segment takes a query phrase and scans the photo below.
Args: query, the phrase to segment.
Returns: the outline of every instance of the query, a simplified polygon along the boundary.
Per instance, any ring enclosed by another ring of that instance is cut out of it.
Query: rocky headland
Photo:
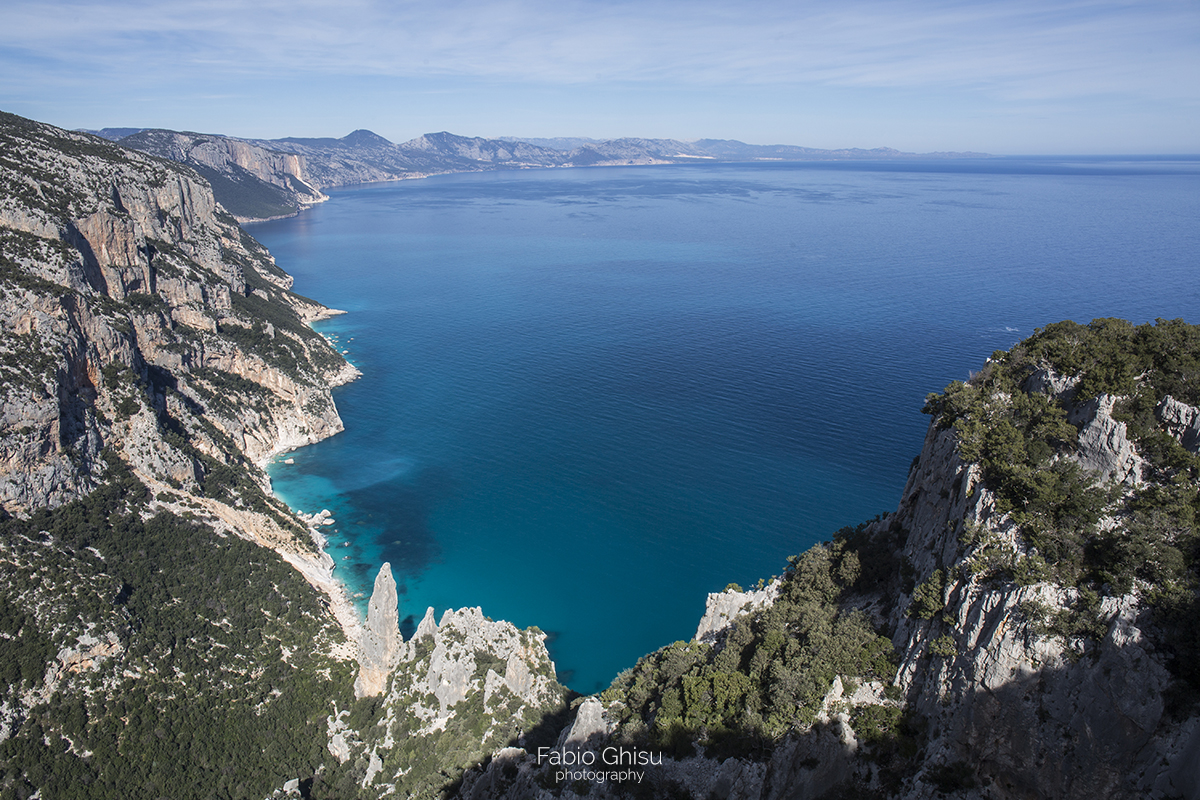
[[[430,789],[531,727],[563,698],[540,634],[485,620],[477,608],[426,619],[411,642],[403,642],[397,625],[396,585],[384,568],[364,626],[336,577],[320,531],[328,516],[295,514],[271,494],[264,464],[275,455],[343,430],[330,391],[359,374],[308,324],[337,312],[292,292],[292,280],[219,202],[200,169],[8,114],[0,116],[0,290],[2,297],[0,452],[0,791],[15,797],[261,797],[317,783],[317,795],[340,797],[375,788],[361,768]],[[245,147],[155,138],[210,164],[235,163],[248,173],[298,169],[299,159],[273,161]],[[394,726],[380,743],[372,729],[351,732],[346,723],[371,714],[378,697]],[[388,751],[396,741],[425,743],[402,767]],[[461,722],[491,715],[482,729]]]

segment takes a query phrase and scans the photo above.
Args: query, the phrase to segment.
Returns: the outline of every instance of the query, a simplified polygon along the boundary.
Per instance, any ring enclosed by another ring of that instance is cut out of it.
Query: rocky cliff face
[[[388,675],[399,661],[403,640],[399,629],[397,587],[390,568],[390,564],[385,562],[377,575],[369,604],[366,622],[359,645],[359,656],[360,672],[355,684],[355,697],[377,697],[384,691]]]
[[[121,145],[194,167],[209,181],[227,209],[241,220],[287,215],[328,198],[312,183],[304,155],[284,152],[230,137],[152,129],[138,132],[120,139]]]
[[[189,167],[10,115],[0,115],[0,593],[0,794],[17,797],[265,796],[296,775],[309,781],[333,756],[322,756],[324,718],[332,704],[350,702],[359,623],[315,531],[272,496],[260,462],[283,449],[313,442],[342,430],[330,389],[358,374],[308,323],[334,312],[290,292],[291,279],[216,200],[207,181]]]
[[[97,487],[107,469],[103,452],[117,453],[173,509],[193,504],[294,557],[318,559],[306,532],[266,490],[266,476],[257,465],[279,451],[322,439],[343,429],[329,391],[357,374],[307,322],[333,312],[290,292],[291,280],[218,204],[207,184],[189,168],[131,151],[87,135],[70,133],[8,114],[0,118],[0,253],[4,303],[0,306],[1,350],[5,392],[0,400],[0,502],[9,515],[63,504]]]
[[[918,586],[937,585],[936,613],[913,615],[897,607],[890,618],[901,662],[895,683],[904,689],[911,709],[929,722],[931,733],[924,775],[940,766],[967,765],[992,797],[1195,797],[1200,795],[1200,770],[1194,757],[1200,742],[1200,715],[1190,701],[1170,708],[1181,687],[1168,668],[1172,655],[1153,612],[1152,586],[1134,584],[1127,593],[1113,587],[1087,610],[1091,630],[1055,630],[1046,622],[1078,614],[1090,589],[1035,574],[1023,579],[1001,580],[988,569],[1001,559],[1020,570],[1021,560],[1040,557],[986,483],[978,466],[960,460],[955,431],[934,424],[895,518],[888,520],[911,531],[903,554],[915,568]],[[1128,435],[1127,424],[1111,416],[1119,398],[1105,394],[1083,403],[1074,403],[1074,381],[1051,374],[1049,382],[1036,375],[1032,384],[1064,401],[1079,432],[1073,459],[1109,488],[1132,497],[1151,488],[1143,477],[1152,469]],[[1168,397],[1156,413],[1165,431],[1196,451],[1181,420],[1194,420],[1196,410]],[[1117,531],[1122,522],[1114,516],[1105,516],[1100,525]]]
[[[511,623],[486,619],[478,607],[447,611],[436,624],[430,607],[409,642],[403,642],[398,628],[395,583],[386,563],[378,574],[359,650],[360,674],[355,686],[356,697],[378,697],[371,717],[354,721],[350,708],[335,712],[328,720],[329,749],[356,783],[353,791],[365,797],[386,797],[401,790],[415,797],[432,797],[452,789],[455,774],[477,763],[495,748],[545,740],[544,719],[561,709],[567,692],[556,680],[554,668],[544,644],[546,636],[536,629],[518,630]]]

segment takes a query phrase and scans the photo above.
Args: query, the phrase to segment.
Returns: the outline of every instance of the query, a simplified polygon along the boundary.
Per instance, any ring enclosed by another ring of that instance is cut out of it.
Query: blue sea
[[[389,560],[400,585],[400,615],[407,635],[426,610],[481,606],[485,615],[546,630],[561,680],[583,693],[600,690],[641,655],[693,634],[708,593],[779,574],[787,557],[896,505],[929,421],[920,412],[924,398],[1050,321],[1116,316],[1140,323],[1160,317],[1200,322],[1200,159],[1046,159],[720,164],[517,171],[454,175],[332,191],[330,201],[292,218],[249,227],[296,279],[295,290],[348,313],[317,326],[364,374],[334,394],[347,431],[270,467],[275,489],[294,509],[333,512],[329,552],[363,610],[379,565]]]

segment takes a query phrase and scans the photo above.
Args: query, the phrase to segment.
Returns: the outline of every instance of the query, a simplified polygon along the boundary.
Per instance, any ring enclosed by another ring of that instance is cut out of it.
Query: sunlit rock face
[[[198,451],[225,464],[243,458],[258,464],[279,451],[321,440],[343,429],[329,390],[358,374],[308,323],[335,312],[290,292],[291,279],[217,202],[209,185],[192,170],[96,139],[9,115],[0,115],[0,144],[6,156],[0,170],[0,252],[4,260],[4,302],[0,305],[1,353],[11,367],[0,402],[0,504],[12,514],[68,502],[93,488],[105,468],[99,456],[106,447],[119,453],[142,478],[189,492],[196,490],[210,470],[166,431],[185,436]],[[254,479],[265,486],[265,475],[254,470]]]
[[[397,586],[392,574],[390,564],[385,562],[376,577],[373,592],[369,602],[366,623],[359,646],[359,656],[360,672],[355,684],[355,697],[379,696],[384,691],[389,673],[399,660],[403,638],[399,628]]]

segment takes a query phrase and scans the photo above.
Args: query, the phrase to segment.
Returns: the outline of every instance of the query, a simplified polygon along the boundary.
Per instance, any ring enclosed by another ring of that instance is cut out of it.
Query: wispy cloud
[[[449,127],[460,132],[611,135],[701,135],[834,146],[855,142],[918,148],[1045,152],[1178,152],[1200,150],[1200,7],[1195,0],[840,0],[762,0],[741,6],[726,0],[314,0],[5,0],[0,5],[0,107],[67,125],[164,125],[256,135],[325,134],[370,124],[396,137]]]
[[[231,0],[72,3],[8,0],[0,14],[0,43],[9,64],[30,57],[63,65],[58,80],[103,75],[133,80],[208,73],[213,80],[278,75],[451,76],[557,84],[668,82],[682,84],[804,84],[887,88],[972,87],[1014,99],[1050,99],[1086,93],[1139,93],[1167,97],[1200,97],[1200,12],[1191,0],[952,3],[948,2],[762,3],[737,9],[727,2],[597,2],[536,0],[421,2],[267,0],[253,6]]]

